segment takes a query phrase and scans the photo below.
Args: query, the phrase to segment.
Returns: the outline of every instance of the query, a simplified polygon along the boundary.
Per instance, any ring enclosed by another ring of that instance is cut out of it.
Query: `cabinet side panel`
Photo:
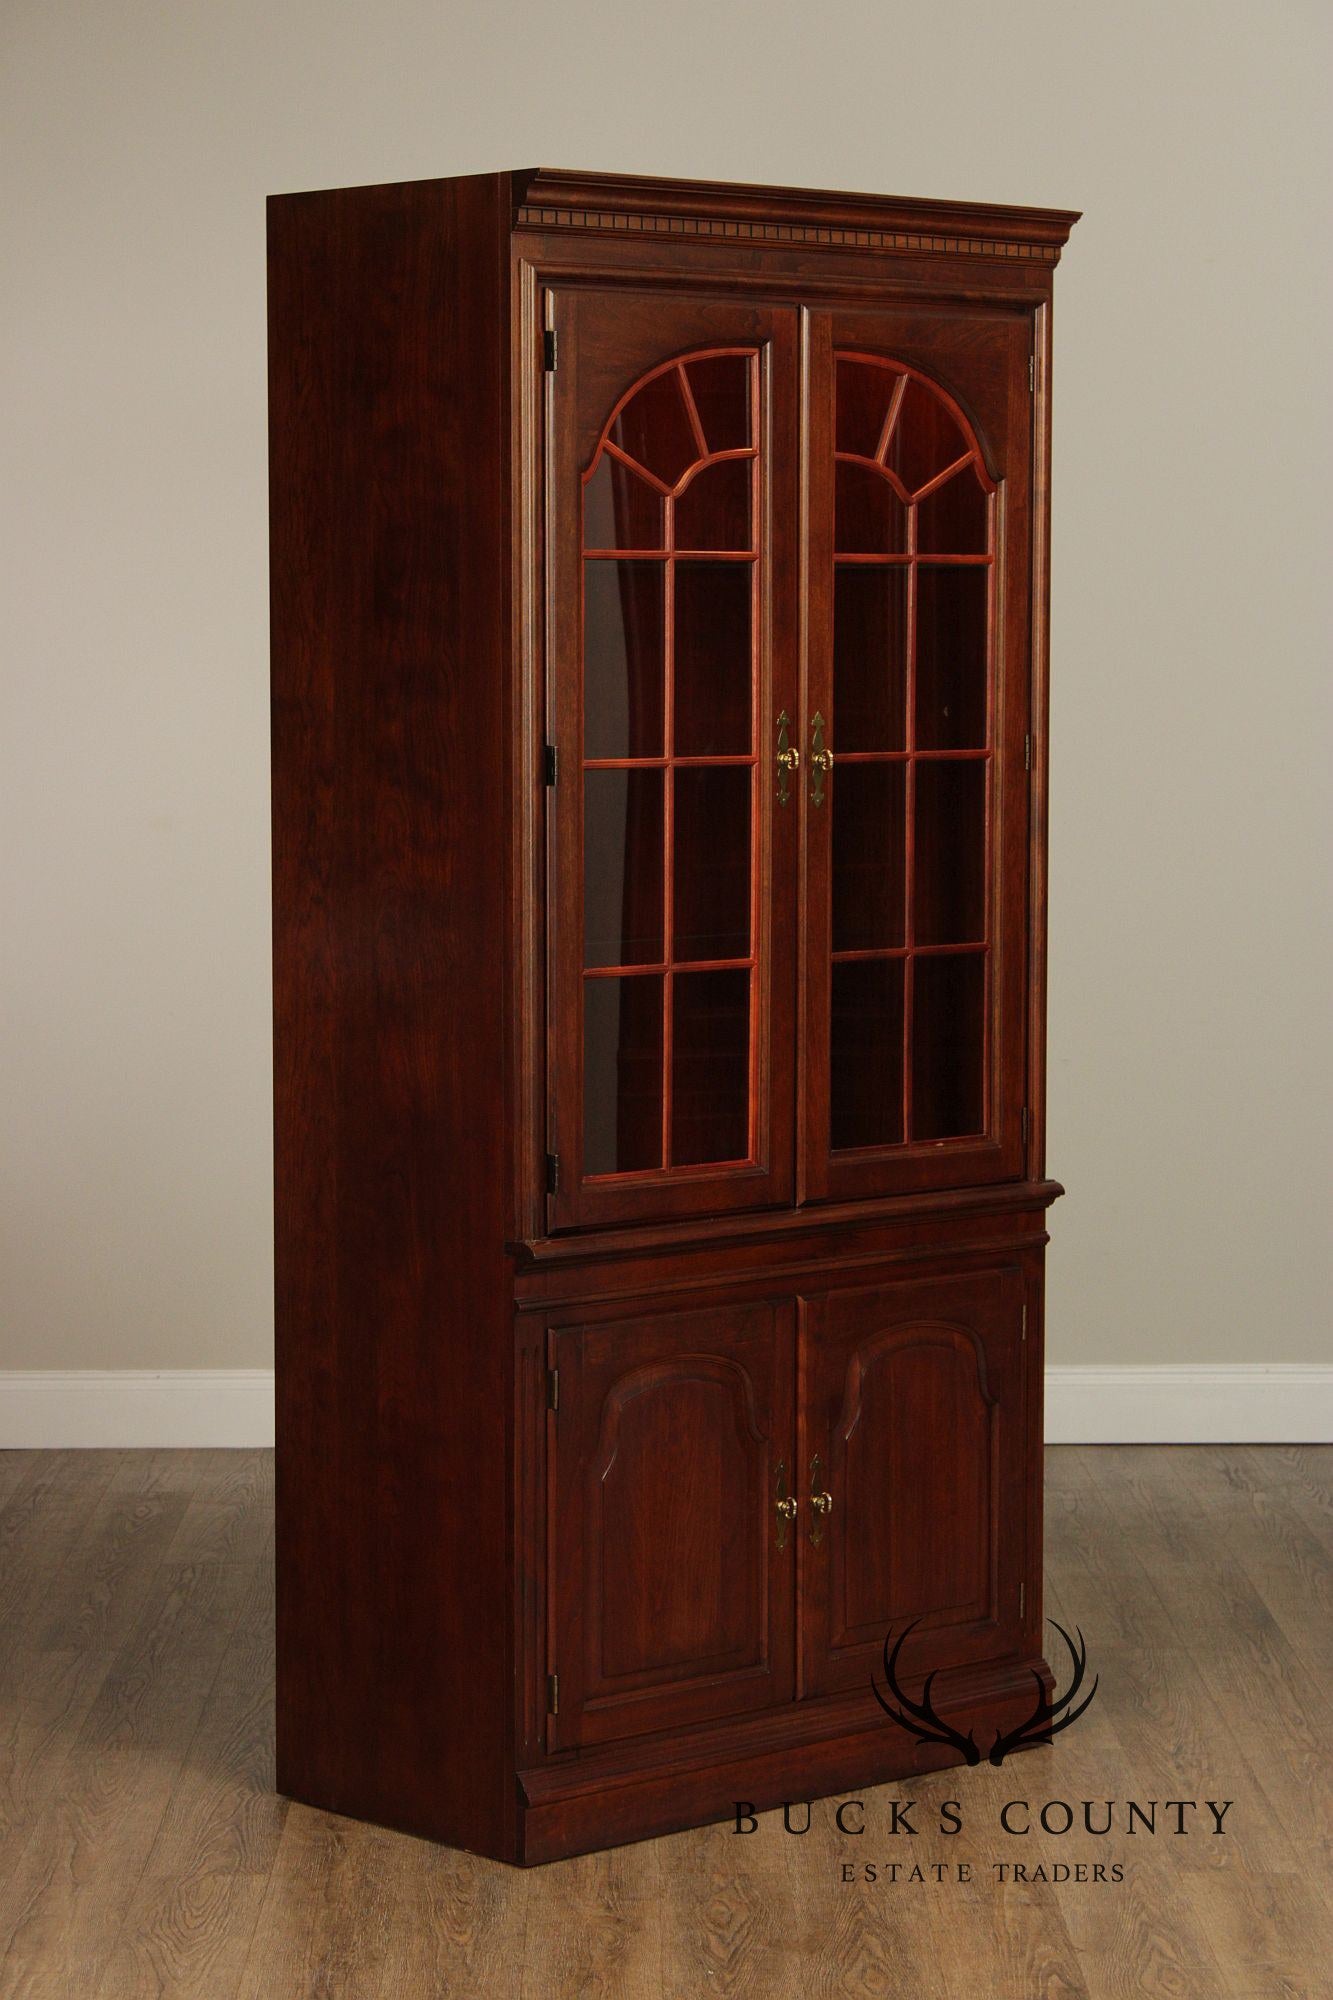
[[[512,1368],[506,1235],[505,1009],[508,590],[507,176],[276,198],[269,206],[278,1509],[278,1776],[281,1789],[307,1801],[495,1853],[512,1851],[511,1650],[508,1621]]]

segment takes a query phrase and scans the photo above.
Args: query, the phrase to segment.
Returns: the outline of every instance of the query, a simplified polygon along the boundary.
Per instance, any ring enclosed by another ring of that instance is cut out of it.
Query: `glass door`
[[[1019,1177],[1022,1167],[1024,938],[1030,435],[1028,380],[1030,322],[1025,315],[923,308],[897,313],[810,314],[808,328],[809,627],[804,804],[807,849],[806,1022],[803,1168],[805,1198],[843,1198]]]
[[[556,329],[557,368],[547,378],[549,1008],[549,1222],[556,1227],[753,1207],[792,1199],[794,1180],[794,897],[769,893],[770,883],[795,883],[797,810],[782,810],[772,778],[778,724],[796,710],[796,312],[618,290],[568,289],[546,295],[547,323]]]

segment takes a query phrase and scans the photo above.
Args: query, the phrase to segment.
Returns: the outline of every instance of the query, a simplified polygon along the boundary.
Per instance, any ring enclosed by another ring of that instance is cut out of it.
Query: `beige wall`
[[[1323,5],[858,4],[474,5],[8,0],[3,23],[4,439],[5,1081],[1,1367],[261,1366],[270,1356],[263,196],[271,191],[539,162],[1084,207],[1057,287],[1051,1165],[1071,1191],[1054,1215],[1050,1346],[1055,1360],[1303,1360],[1325,1356],[1326,984],[1322,977],[1325,630],[1329,440],[1318,292],[1327,260]]]

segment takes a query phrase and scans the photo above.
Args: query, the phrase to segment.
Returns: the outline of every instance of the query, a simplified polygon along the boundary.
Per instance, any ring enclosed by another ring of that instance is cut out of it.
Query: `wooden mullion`
[[[917,504],[930,495],[970,464],[976,464],[976,453],[969,450],[962,454],[913,493],[911,497],[913,504]]]
[[[602,447],[606,453],[624,464],[637,476],[643,479],[666,499],[670,497],[672,489],[637,460],[608,438]]]
[[[875,462],[887,472],[887,455],[897,424],[909,377],[905,372],[898,376],[893,389],[875,454]]]
[[[667,760],[663,757],[614,757],[610,758],[584,758],[582,767],[585,771],[627,769],[665,770]]]
[[[699,451],[699,458],[689,477],[699,464],[707,461],[710,453],[686,370],[683,364],[677,363],[676,371],[691,428]]]
[[[666,550],[659,548],[588,548],[583,551],[584,560],[615,561],[661,561],[665,560]]]
[[[611,978],[625,978],[639,976],[661,976],[667,969],[665,963],[645,964],[628,963],[608,966],[584,967],[581,974],[584,979]]]
[[[915,748],[917,739],[916,702],[917,543],[918,529],[916,504],[907,506],[907,531],[908,553],[904,694],[904,738],[907,749],[904,792],[904,942],[902,1078],[902,1143],[911,1143],[913,1102],[912,1071],[915,979],[912,958],[915,929]]]
[[[918,558],[901,551],[887,552],[837,552],[834,559],[837,566],[854,566],[906,567],[918,559],[923,566],[961,566],[990,567],[995,559],[989,554],[944,554],[924,553]]]
[[[676,569],[675,552],[675,500],[669,495],[664,502],[664,522],[667,553],[664,582],[665,606],[663,714],[664,774],[663,832],[664,895],[663,900],[663,931],[664,953],[662,1035],[662,1171],[668,1171],[672,1163],[673,1111],[672,1067],[674,1036],[674,845],[675,823],[674,759]]]

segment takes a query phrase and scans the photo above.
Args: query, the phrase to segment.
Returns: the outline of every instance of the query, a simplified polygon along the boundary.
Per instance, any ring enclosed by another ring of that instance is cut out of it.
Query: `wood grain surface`
[[[865,1836],[838,1834],[831,1803],[814,1805],[810,1832],[788,1837],[773,1813],[745,1840],[718,1825],[525,1872],[279,1800],[272,1787],[272,1455],[255,1452],[0,1453],[0,1997],[96,2000],[169,1995],[268,2000],[514,1996],[514,2000],[910,1995],[916,2000],[1264,1999],[1325,1993],[1330,1936],[1333,1522],[1333,1448],[1069,1448],[1047,1452],[1047,1594],[1049,1615],[1083,1628],[1102,1687],[1086,1717],[1051,1748],[994,1768],[945,1772],[863,1793]],[[1232,1799],[1225,1833],[1003,1837],[996,1820],[1006,1800],[1124,1800]],[[1122,1883],[995,1882],[993,1862],[1122,1864]],[[889,1835],[891,1798],[915,1800],[916,1839]],[[891,1860],[922,1865],[925,1883],[884,1882]],[[940,1835],[939,1806],[961,1800],[963,1831]],[[843,1864],[877,1864],[879,1880],[843,1882]],[[963,1862],[973,1879],[935,1883],[931,1868]]]

